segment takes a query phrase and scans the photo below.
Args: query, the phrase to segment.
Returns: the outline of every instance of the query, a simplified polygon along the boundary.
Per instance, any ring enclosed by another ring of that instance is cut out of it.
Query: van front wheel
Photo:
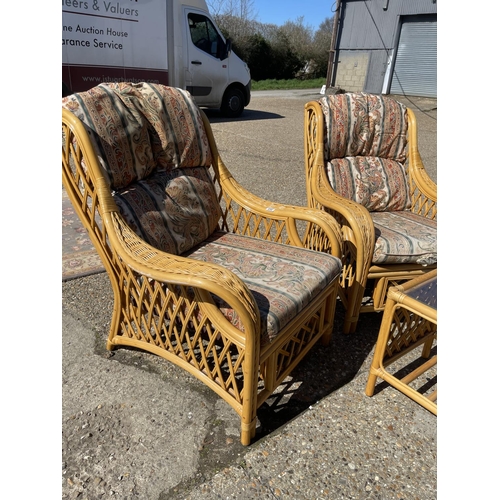
[[[235,118],[241,115],[243,111],[244,107],[244,96],[242,91],[237,88],[229,88],[224,95],[221,107],[221,111],[224,116],[231,118]]]

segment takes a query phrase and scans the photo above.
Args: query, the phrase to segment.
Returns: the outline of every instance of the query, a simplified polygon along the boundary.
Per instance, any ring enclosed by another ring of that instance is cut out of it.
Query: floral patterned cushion
[[[159,171],[145,179],[133,183],[125,189],[116,191],[113,195],[121,213],[134,232],[154,247],[166,252],[179,255],[206,239],[217,227],[222,214],[213,183],[205,166],[167,171]]]
[[[373,264],[387,264],[414,263],[422,265],[429,265],[437,263],[437,221],[415,214],[409,211],[398,211],[396,212],[375,212],[371,213],[375,228],[376,239],[373,260]]]
[[[407,132],[407,120],[406,107],[401,103],[393,99],[380,95],[361,93],[346,93],[326,96],[319,100],[324,116],[326,130],[325,139],[325,156],[327,160],[349,156],[374,156],[394,160],[404,164],[406,160]]]
[[[342,196],[363,205],[369,211],[376,211],[405,210],[410,208],[411,200],[407,178],[402,164],[394,160],[368,156],[359,156],[331,160],[326,166],[328,178],[333,190]]]
[[[211,152],[199,109],[186,91],[174,88],[144,83],[109,83],[99,85],[86,92],[74,94],[63,99],[63,106],[73,112],[86,126],[120,211],[136,233],[153,246],[166,252],[180,254],[202,241],[216,229],[221,212],[213,183],[206,168],[211,165]]]
[[[170,170],[174,168],[207,166],[211,164],[210,149],[199,111],[187,91],[160,85],[120,83],[105,83],[84,92],[74,94],[62,99],[62,105],[74,113],[87,127],[105,173],[112,189],[122,189],[132,182],[144,179],[156,169]]]
[[[216,231],[204,242],[183,255],[202,261],[219,264],[232,271],[246,283],[256,300],[261,316],[262,335],[261,344],[272,341],[283,328],[328,284],[339,276],[342,268],[341,260],[328,254],[244,236]],[[232,309],[219,298],[217,300],[228,320],[237,327],[241,328],[239,317]]]
[[[344,93],[324,97],[319,100],[325,121],[325,157],[327,161],[327,173],[332,188],[339,194],[363,205],[370,211],[403,210],[409,208],[411,203],[404,165],[406,161],[407,129],[407,121],[406,106],[393,99],[378,95],[362,93]]]

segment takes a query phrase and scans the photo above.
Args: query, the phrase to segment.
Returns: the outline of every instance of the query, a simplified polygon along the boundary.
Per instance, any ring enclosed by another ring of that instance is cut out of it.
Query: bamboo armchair
[[[258,409],[319,339],[326,344],[331,336],[341,268],[341,232],[333,217],[320,210],[277,204],[261,199],[241,187],[227,169],[219,155],[209,121],[186,91],[158,85],[111,83],[63,99],[62,120],[63,139],[62,158],[63,185],[104,264],[114,292],[114,310],[106,349],[124,346],[139,348],[169,360],[198,378],[233,407],[241,419],[241,443],[247,446],[255,436]]]
[[[360,313],[384,310],[387,287],[401,283],[437,267],[437,187],[426,171],[418,151],[416,118],[412,110],[390,97],[359,93],[347,93],[327,96],[305,104],[305,163],[308,206],[322,209],[333,215],[341,226],[344,240],[343,257],[343,273],[341,278],[340,297],[346,309],[344,333],[355,332]]]

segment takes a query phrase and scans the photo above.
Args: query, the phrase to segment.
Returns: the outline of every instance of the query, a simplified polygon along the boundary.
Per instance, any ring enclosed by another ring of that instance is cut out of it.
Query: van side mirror
[[[223,59],[226,59],[230,54],[232,50],[232,40],[228,38],[226,41],[224,53],[223,55],[224,55]]]

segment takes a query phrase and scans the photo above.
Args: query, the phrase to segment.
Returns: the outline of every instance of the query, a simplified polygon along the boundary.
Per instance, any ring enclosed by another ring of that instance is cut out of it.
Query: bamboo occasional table
[[[377,378],[379,377],[433,413],[437,416],[437,379],[430,392],[426,388],[428,380],[426,376],[432,371],[437,374],[437,353],[431,357],[434,342],[437,341],[437,268],[403,284],[389,288],[386,305],[383,316],[365,391],[367,396],[373,396]],[[420,360],[414,360],[411,364],[412,371],[401,377],[387,371],[386,367],[407,355],[419,346],[423,346]],[[424,378],[424,383],[421,387],[417,388]]]

